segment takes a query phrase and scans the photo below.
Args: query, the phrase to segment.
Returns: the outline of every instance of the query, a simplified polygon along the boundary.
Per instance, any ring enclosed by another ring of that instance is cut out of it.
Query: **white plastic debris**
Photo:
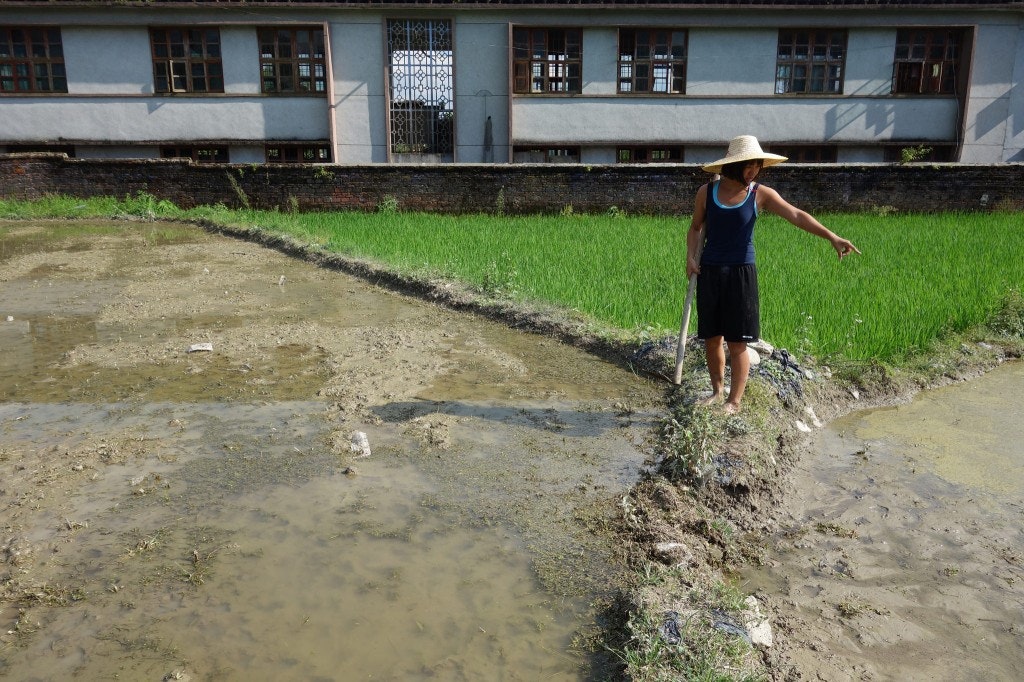
[[[806,414],[810,417],[812,424],[816,427],[820,428],[822,425],[822,423],[816,415],[813,409],[810,405],[806,405],[804,410]]]
[[[8,322],[12,322],[14,321],[14,317],[10,315],[9,314],[6,318],[7,323]]]
[[[743,613],[744,617],[744,626],[746,629],[752,645],[766,648],[770,648],[773,644],[773,635],[769,620],[762,615],[759,606],[757,598],[750,594],[745,600],[745,604],[747,608]]]
[[[367,436],[364,432],[357,431],[352,434],[351,440],[350,451],[358,453],[357,458],[367,457],[371,455],[371,451]]]
[[[199,343],[193,344],[189,347],[188,351],[189,353],[198,352],[213,352],[213,347],[212,343],[206,342],[204,343]]]
[[[279,287],[284,285],[286,281],[286,277],[282,274],[279,279],[278,283]]]
[[[800,420],[796,420],[795,424],[798,429],[802,432],[809,433],[813,430],[806,424]]]
[[[746,352],[748,356],[750,365],[753,366],[759,365],[761,360],[759,352],[748,345]]]

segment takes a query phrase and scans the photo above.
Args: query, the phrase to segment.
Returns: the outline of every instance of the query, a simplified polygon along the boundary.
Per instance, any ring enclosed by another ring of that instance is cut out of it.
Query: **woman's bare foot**
[[[737,414],[740,410],[740,404],[731,402],[726,402],[723,407],[724,412],[727,414]]]
[[[695,403],[700,406],[709,406],[713,405],[722,401],[724,396],[721,392],[715,392],[711,396],[704,398],[700,399]]]

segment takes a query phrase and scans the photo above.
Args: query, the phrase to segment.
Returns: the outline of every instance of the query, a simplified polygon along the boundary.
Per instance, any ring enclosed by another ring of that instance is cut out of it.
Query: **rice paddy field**
[[[534,216],[472,215],[457,216],[399,212],[390,206],[373,213],[296,213],[228,210],[222,207],[202,207],[186,211],[142,194],[133,198],[80,200],[57,197],[35,202],[0,201],[0,217],[94,217],[124,214],[181,219],[203,219],[230,225],[255,226],[347,256],[379,262],[405,274],[460,279],[489,296],[561,306],[638,338],[658,338],[678,333],[685,290],[685,235],[690,216],[560,215]],[[817,358],[892,361],[926,349],[935,341],[992,320],[1001,311],[1020,308],[1024,266],[1024,232],[1017,212],[960,214],[822,214],[815,216],[833,231],[853,241],[863,253],[839,261],[829,244],[771,215],[761,215],[755,235],[761,293],[762,336],[773,345]]]

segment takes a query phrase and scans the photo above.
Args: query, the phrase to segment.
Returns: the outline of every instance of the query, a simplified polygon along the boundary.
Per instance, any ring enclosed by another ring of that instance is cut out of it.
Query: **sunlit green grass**
[[[685,217],[440,215],[396,212],[292,213],[230,210],[222,207],[200,207],[186,212],[142,194],[122,201],[54,198],[38,202],[0,202],[0,217],[135,215],[209,220],[226,224],[254,226],[353,257],[379,261],[403,272],[459,278],[490,295],[557,304],[638,336],[660,336],[678,332],[685,289]],[[828,243],[769,215],[760,218],[756,236],[761,293],[763,339],[797,353],[857,360],[889,360],[926,347],[935,339],[976,326],[991,317],[1024,281],[1024,237],[1018,213],[899,215],[846,214],[817,216],[827,226],[853,241],[864,254],[839,261]]]

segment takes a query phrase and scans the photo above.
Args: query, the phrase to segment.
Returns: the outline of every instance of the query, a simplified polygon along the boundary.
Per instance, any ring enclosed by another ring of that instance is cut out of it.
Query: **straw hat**
[[[702,166],[703,170],[712,173],[719,173],[724,165],[735,162],[755,160],[759,159],[763,161],[763,167],[767,167],[781,163],[789,159],[786,157],[762,151],[757,139],[751,135],[742,135],[734,138],[730,141],[726,157],[709,164]]]

